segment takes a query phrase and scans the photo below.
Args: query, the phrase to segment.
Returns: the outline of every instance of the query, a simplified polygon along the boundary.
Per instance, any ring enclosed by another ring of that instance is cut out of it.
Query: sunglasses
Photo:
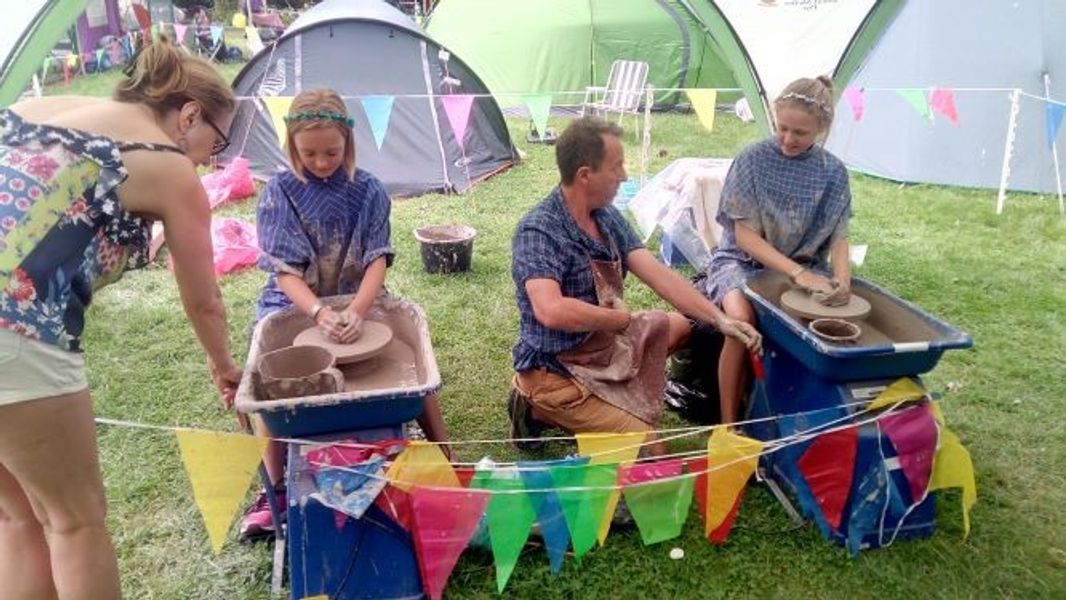
[[[222,153],[229,147],[231,143],[229,139],[226,135],[206,114],[202,114],[203,119],[216,133],[218,137],[212,148],[211,155],[216,156]]]

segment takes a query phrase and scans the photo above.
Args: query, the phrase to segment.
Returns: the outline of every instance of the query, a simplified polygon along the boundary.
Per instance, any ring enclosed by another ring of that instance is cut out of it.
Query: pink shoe
[[[266,539],[275,536],[275,528],[265,490],[261,490],[251,505],[246,509],[238,536],[238,542],[252,542]],[[277,506],[281,512],[280,519],[284,523],[287,506],[286,501],[286,494],[284,490],[277,490],[276,495]]]

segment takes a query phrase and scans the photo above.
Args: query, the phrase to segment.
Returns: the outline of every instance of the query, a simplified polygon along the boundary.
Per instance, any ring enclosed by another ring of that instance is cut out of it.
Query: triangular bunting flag
[[[408,492],[414,485],[436,487],[447,487],[458,488],[462,487],[449,461],[436,443],[422,441],[413,441],[393,463],[386,474],[386,478],[393,484]]]
[[[607,488],[616,485],[617,469],[615,465],[588,465],[584,466],[550,466],[549,471],[562,507],[572,540],[575,558],[578,562],[595,545],[597,532],[602,521],[606,506],[613,490]],[[564,489],[562,488],[600,488],[598,489]]]
[[[261,98],[269,113],[281,147],[285,149],[287,130],[284,118],[288,113],[293,100],[292,96],[270,96]]]
[[[949,89],[941,88],[934,88],[931,93],[929,104],[930,108],[944,116],[953,124],[959,126],[957,110],[955,103],[953,91]]]
[[[686,93],[695,112],[701,124],[709,131],[713,131],[713,126],[715,118],[716,98],[718,92],[714,89],[687,89]]]
[[[187,430],[176,430],[176,436],[184,465],[192,485],[194,498],[204,520],[214,552],[219,553],[226,538],[227,533],[261,461],[262,454],[268,440],[262,437],[242,434]]]
[[[849,507],[846,546],[852,556],[856,556],[867,543],[866,537],[880,530],[880,524],[890,501],[890,487],[894,486],[890,479],[880,447],[881,434],[878,421],[861,427],[868,428],[858,437],[857,464],[855,474],[854,493]]]
[[[222,37],[224,30],[223,26],[219,25],[210,25],[210,33],[213,45],[217,45]]]
[[[748,480],[755,471],[763,445],[761,442],[732,433],[725,427],[718,427],[713,431],[708,442],[708,462],[707,515],[705,523],[705,532],[709,534],[725,523],[738,499],[744,492]]]
[[[707,511],[707,457],[685,460],[687,473],[698,473],[695,479],[694,494],[697,501],[697,509],[701,517],[706,523]],[[724,544],[735,520],[743,496],[739,494],[730,512],[719,526],[706,535],[707,539],[717,545]]]
[[[178,23],[174,23],[175,40],[179,45],[183,44],[184,39],[187,31],[188,25]]]
[[[931,114],[925,91],[921,89],[900,89],[896,92],[911,105],[920,116],[927,119],[931,117]]]
[[[542,140],[544,139],[551,107],[552,99],[551,94],[527,94],[522,96],[522,100],[528,110],[535,129]]]
[[[839,531],[844,507],[851,489],[858,439],[858,431],[855,426],[819,435],[803,454],[797,462],[797,467],[813,494],[820,508],[825,521],[833,530]],[[830,531],[822,531],[825,537],[829,537]]]
[[[443,105],[448,121],[451,126],[456,139],[461,148],[465,149],[465,137],[467,130],[474,95],[446,95],[441,97],[441,101]]]
[[[549,557],[552,573],[557,575],[561,570],[566,552],[570,543],[570,536],[559,497],[554,490],[554,484],[547,468],[552,465],[579,465],[587,463],[587,458],[574,457],[557,461],[520,461],[517,465],[535,511],[538,525]]]
[[[150,36],[153,43],[158,42],[159,38],[159,29],[157,24],[152,24],[150,27]]]
[[[940,446],[934,459],[932,474],[929,485],[929,491],[958,487],[962,487],[962,501],[964,528],[964,537],[968,536],[970,529],[969,513],[977,498],[977,491],[972,461],[968,452],[962,445],[957,435],[945,428],[940,433]]]
[[[413,529],[413,521],[411,513],[410,494],[393,485],[387,485],[378,496],[375,501],[375,505],[389,516],[394,521],[404,529],[410,533]]]
[[[535,519],[534,508],[527,494],[514,492],[526,489],[517,469],[496,469],[489,471],[479,471],[470,486],[490,490],[497,493],[492,494],[487,510],[489,536],[496,567],[497,591],[502,593],[525,544]]]
[[[637,457],[641,447],[646,438],[646,434],[642,432],[634,433],[580,433],[576,435],[579,454],[590,457],[590,464],[607,464],[616,465],[634,462]],[[610,495],[604,514],[597,533],[597,539],[601,546],[605,542],[622,490],[613,490]]]
[[[862,88],[851,86],[847,86],[843,92],[843,96],[850,105],[854,121],[861,121],[864,111],[864,93]]]
[[[265,48],[265,46],[261,39],[257,27],[249,26],[245,28],[247,44],[249,49],[253,54],[257,54]]]
[[[692,499],[694,482],[694,477],[679,478],[682,472],[682,460],[674,459],[644,464],[620,467],[619,479],[624,491],[626,504],[638,526],[645,546],[678,537],[687,518]],[[648,483],[662,478],[672,478],[667,481]]]
[[[911,407],[900,412],[883,416],[880,418],[882,430],[894,447],[904,476],[908,483],[912,503],[916,504],[925,498],[929,485],[938,438],[938,429],[928,405],[923,404]]]
[[[76,67],[78,63],[79,57],[77,54],[72,53],[72,54],[67,55],[66,60],[66,65],[72,69]]]
[[[1049,149],[1053,147],[1062,123],[1063,117],[1066,112],[1066,104],[1061,104],[1056,102],[1048,101],[1046,105],[1045,115],[1046,119],[1046,139]],[[44,72],[47,72],[47,64]]]
[[[876,410],[890,407],[901,402],[908,402],[920,400],[927,396],[927,391],[912,379],[908,378],[901,378],[890,385],[878,395],[879,396],[867,406],[867,410]]]
[[[389,124],[394,100],[394,96],[375,95],[371,96],[366,96],[361,99],[363,108],[367,116],[377,149],[381,149]]]
[[[478,524],[491,495],[488,493],[459,488],[454,491],[419,487],[413,487],[411,493],[413,532],[417,557],[424,590],[431,599],[439,600],[452,570]]]

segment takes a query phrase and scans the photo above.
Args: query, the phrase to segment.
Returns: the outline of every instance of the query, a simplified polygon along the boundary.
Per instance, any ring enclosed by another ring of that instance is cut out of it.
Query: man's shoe
[[[543,447],[543,442],[531,438],[539,438],[545,428],[544,424],[533,418],[532,409],[527,398],[521,395],[516,389],[511,389],[508,401],[508,414],[510,422],[510,437],[515,448],[521,451],[533,451]]]

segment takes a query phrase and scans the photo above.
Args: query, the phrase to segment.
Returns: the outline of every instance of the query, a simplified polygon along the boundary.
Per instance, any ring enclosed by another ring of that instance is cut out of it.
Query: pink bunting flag
[[[900,412],[884,416],[880,419],[882,430],[889,439],[896,451],[902,472],[908,483],[912,503],[917,503],[924,498],[928,489],[933,467],[933,460],[937,450],[938,429],[928,405],[921,404]]]
[[[797,465],[822,511],[824,517],[833,530],[839,531],[843,510],[852,486],[853,473],[858,443],[858,427],[851,427],[819,435],[798,460]]]
[[[174,27],[176,41],[179,45],[183,43],[184,38],[187,31],[188,25],[178,23],[174,23],[173,27]]]
[[[465,135],[467,131],[472,104],[474,97],[473,95],[464,94],[462,95],[447,95],[440,97],[447,117],[456,138],[461,147],[465,150]]]
[[[350,516],[345,513],[334,509],[333,512],[334,522],[337,532],[341,532],[346,524],[349,517]]]
[[[929,103],[930,107],[936,112],[940,113],[955,125],[959,126],[957,110],[955,103],[953,91],[949,89],[941,88],[933,88]]]
[[[460,488],[450,489],[416,486],[411,489],[411,498],[413,522],[413,534],[424,591],[433,600],[439,600],[449,577],[461,553],[465,549],[479,522],[487,504],[491,497],[490,493]]]
[[[864,93],[862,88],[851,86],[847,86],[842,94],[850,106],[852,111],[853,117],[856,122],[861,121],[864,111]]]

